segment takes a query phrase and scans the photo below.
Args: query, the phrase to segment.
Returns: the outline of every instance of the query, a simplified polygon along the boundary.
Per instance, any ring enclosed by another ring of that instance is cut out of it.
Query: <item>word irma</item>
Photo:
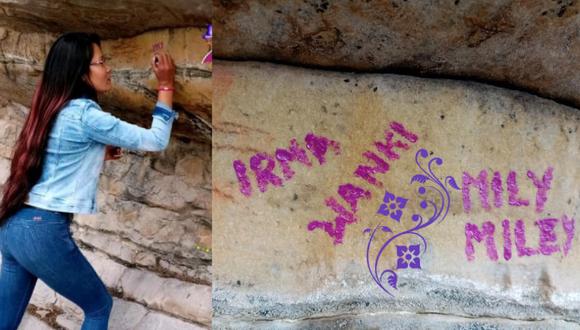
[[[269,184],[276,186],[282,186],[283,180],[273,172],[276,162],[270,154],[262,152],[256,154],[250,158],[250,167],[255,176],[260,192],[265,192]],[[308,157],[306,151],[298,145],[296,139],[291,139],[289,149],[284,149],[278,148],[275,152],[275,157],[282,171],[285,180],[289,180],[293,177],[295,173],[290,167],[290,162],[298,162],[308,167],[312,167],[312,163]],[[340,143],[325,137],[310,133],[305,136],[306,147],[318,161],[321,166],[326,162],[325,156],[330,146],[334,151],[335,155],[340,154]],[[248,197],[252,195],[252,187],[247,172],[247,166],[240,160],[236,160],[232,163],[239,183],[241,193]],[[264,167],[264,161],[266,162]]]

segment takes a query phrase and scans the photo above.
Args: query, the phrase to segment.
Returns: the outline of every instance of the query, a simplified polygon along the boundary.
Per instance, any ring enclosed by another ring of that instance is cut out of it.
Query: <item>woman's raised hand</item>
[[[172,57],[166,52],[162,50],[154,53],[152,60],[152,67],[158,81],[159,87],[167,87],[172,88],[174,87],[175,67]]]

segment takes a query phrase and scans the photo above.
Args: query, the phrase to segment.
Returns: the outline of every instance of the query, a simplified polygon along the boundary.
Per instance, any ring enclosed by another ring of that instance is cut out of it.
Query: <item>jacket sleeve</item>
[[[162,102],[157,102],[153,114],[153,121],[150,129],[146,129],[124,121],[102,110],[96,102],[91,101],[84,110],[81,116],[81,124],[90,139],[105,144],[119,147],[131,150],[150,151],[160,151],[165,149],[169,142],[171,130],[173,122],[177,117],[177,113]]]

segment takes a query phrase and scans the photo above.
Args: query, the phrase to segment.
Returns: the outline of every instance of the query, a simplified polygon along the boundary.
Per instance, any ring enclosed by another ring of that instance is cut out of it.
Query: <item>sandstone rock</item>
[[[139,302],[143,303],[156,309],[165,311],[200,323],[207,324],[211,323],[211,307],[208,303],[211,299],[211,288],[207,286],[191,284],[168,278],[161,278],[154,274],[133,269],[127,269],[121,280],[121,284],[123,288],[124,295]]]
[[[110,330],[117,329],[138,329],[137,325],[149,312],[145,307],[139,304],[133,302],[125,301],[121,299],[114,299],[114,305],[115,307],[112,311],[110,318]]]
[[[82,320],[77,318],[72,317],[71,315],[65,315],[67,314],[63,315],[59,315],[56,320],[56,322],[60,328],[63,328],[68,330],[79,329],[81,328],[82,324]]]
[[[71,301],[57,294],[57,300],[54,306],[64,312],[59,314],[60,317],[66,320],[70,320],[74,322],[78,320],[80,321],[83,317],[83,313],[82,309]]]
[[[114,256],[126,262],[133,262],[135,259],[136,250],[130,243],[123,240],[116,235],[98,231],[87,228],[83,228],[86,229],[81,231],[77,228],[74,235],[75,239],[83,243],[91,246],[91,248],[96,248],[107,253],[109,255]]]
[[[112,292],[120,292],[124,298],[137,301],[148,307],[186,319],[205,324],[211,322],[211,307],[210,303],[211,287],[204,285],[199,285],[168,278],[162,278],[150,272],[135,268],[128,268],[108,258],[102,253],[86,250],[82,251],[108,288]],[[67,306],[61,307],[66,310]]]
[[[30,302],[32,304],[39,307],[49,308],[57,302],[57,294],[41,280],[39,280],[36,285],[32,296]]]
[[[176,174],[185,177],[188,183],[194,186],[199,185],[208,181],[204,176],[206,172],[206,166],[209,162],[207,160],[197,157],[190,156],[186,156],[177,163],[175,168]]]
[[[10,160],[4,158],[0,158],[0,182],[6,182],[10,174],[10,167],[11,163]]]
[[[137,303],[122,300],[122,299],[113,298],[114,309],[112,311],[109,322],[111,330],[122,329],[141,329],[145,330],[156,329],[204,329],[205,327],[193,323],[189,323],[182,320],[173,318],[164,314],[152,311],[148,311],[144,306]],[[25,330],[50,329],[55,329],[44,321],[28,313],[27,313],[18,329]],[[55,321],[58,326],[63,329],[71,330],[80,328],[82,323],[82,315],[76,317],[73,315],[61,315],[56,316]],[[34,311],[38,315],[40,310]]]
[[[377,315],[356,315],[326,319],[306,320],[298,322],[280,321],[263,321],[251,323],[233,320],[231,326],[224,326],[218,321],[213,324],[215,329],[239,329],[243,328],[262,329],[301,329],[305,328],[324,329],[390,329],[394,330],[417,329],[520,329],[534,330],[547,329],[578,329],[579,325],[562,320],[517,321],[506,319],[499,319],[487,318],[475,320],[447,315],[417,315],[384,313]]]
[[[545,97],[580,106],[580,97],[577,92],[580,86],[580,19],[578,2],[568,0],[555,2],[538,1],[518,2],[488,0],[482,1],[415,2],[411,1],[337,1],[314,0],[310,1],[222,1],[214,3],[214,19],[216,32],[215,53],[218,58],[277,62],[331,69],[382,72],[389,71],[431,76],[481,80],[524,89]]]
[[[135,258],[135,262],[146,267],[149,266],[155,266],[156,264],[156,260],[155,256],[148,252],[144,251],[145,252],[138,253]]]
[[[173,27],[203,26],[211,22],[212,12],[211,2],[203,1],[191,1],[173,0],[167,1],[161,6],[148,1],[138,0],[133,0],[118,2],[105,2],[92,0],[75,1],[69,2],[44,0],[36,2],[4,0],[1,5],[3,10],[0,16],[0,26],[18,27],[22,31],[32,32],[37,31],[50,31],[56,33],[73,30],[79,30],[98,33],[110,39],[133,36],[154,29]]]
[[[12,148],[16,141],[21,128],[24,122],[28,109],[19,104],[10,101],[0,96],[0,157],[8,159],[12,157],[13,152]],[[9,167],[1,166],[5,169],[9,169]]]
[[[193,282],[207,284],[211,283],[211,274],[206,261],[212,262],[209,252],[196,249],[196,247],[211,247],[211,230],[200,228],[190,228],[182,234],[181,245],[176,245],[180,238],[167,231],[159,233],[161,239],[147,240],[133,234],[120,232],[121,236],[127,236],[121,238],[116,234],[103,232],[89,227],[74,226],[75,239],[85,246],[106,254],[108,258],[115,258],[118,262],[143,267],[152,271],[160,272],[165,276],[171,276]],[[102,271],[110,277],[115,267],[107,271],[106,262]],[[171,243],[170,249],[162,242]],[[159,246],[167,248],[164,250],[157,250]],[[163,235],[169,236],[166,240],[162,239]],[[150,219],[154,224],[157,219]],[[142,244],[152,245],[147,246]]]
[[[54,329],[39,319],[27,313],[26,313],[23,318],[18,330],[49,330]]]
[[[241,63],[218,61],[216,65],[213,151],[213,195],[215,228],[213,232],[214,280],[213,305],[216,324],[225,327],[271,320],[287,320],[301,327],[332,327],[336,318],[354,326],[375,325],[386,319],[377,315],[386,311],[414,318],[417,314],[446,314],[468,319],[455,323],[429,323],[451,328],[458,325],[475,326],[474,318],[511,319],[513,327],[525,327],[528,320],[544,320],[559,325],[580,323],[580,296],[575,275],[580,269],[578,227],[580,173],[578,169],[580,115],[577,110],[535,96],[476,83],[426,79],[393,75],[338,73],[251,62]],[[504,323],[484,320],[488,327]],[[267,323],[266,328],[287,322]]]
[[[93,251],[87,250],[83,250],[82,252],[95,270],[105,285],[110,288],[114,289],[123,290],[120,287],[120,280],[123,276],[126,270],[125,266],[109,258],[105,254]]]
[[[160,313],[148,313],[142,320],[141,322],[137,324],[136,329],[159,330],[192,330],[205,329],[207,328],[196,324],[188,323],[178,319],[172,318]]]

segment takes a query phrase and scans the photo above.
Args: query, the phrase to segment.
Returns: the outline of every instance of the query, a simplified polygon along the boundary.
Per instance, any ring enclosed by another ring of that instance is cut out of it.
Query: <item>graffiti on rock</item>
[[[472,207],[470,191],[470,186],[474,186],[478,189],[481,203],[484,210],[489,211],[491,208],[489,201],[489,189],[488,174],[486,170],[482,170],[476,179],[467,172],[463,172],[463,186],[462,190],[463,196],[463,205],[466,213],[470,213]],[[551,186],[551,182],[553,177],[553,167],[548,167],[541,180],[533,171],[528,170],[527,176],[532,182],[536,190],[536,212],[541,213],[547,200],[547,193]],[[522,207],[528,206],[531,202],[527,199],[524,199],[518,196],[519,192],[519,188],[517,182],[517,173],[514,171],[509,171],[506,181],[508,196],[508,205]],[[503,190],[501,174],[495,171],[491,183],[492,189],[494,196],[494,207],[501,208],[503,204]]]
[[[534,226],[526,225],[523,219],[503,219],[501,223],[501,229],[495,229],[500,227],[489,220],[484,222],[479,226],[471,222],[465,223],[465,254],[468,261],[475,261],[475,248],[474,243],[483,243],[486,253],[490,261],[499,261],[497,246],[496,234],[500,231],[503,238],[503,259],[507,261],[512,259],[514,247],[518,257],[526,257],[538,255],[550,255],[561,252],[563,256],[567,256],[571,248],[575,233],[575,219],[563,215],[560,219],[551,216],[538,218],[534,223],[536,230],[530,229]],[[472,186],[478,189],[481,206],[485,211],[490,211],[489,192],[490,185],[487,170],[482,170],[476,178],[466,172],[463,173],[463,185],[462,189],[464,211],[469,214],[472,210],[470,191]],[[536,190],[535,199],[535,213],[542,213],[548,200],[548,194],[553,178],[554,168],[549,166],[541,177],[531,170],[527,170],[527,176]],[[532,204],[529,199],[524,198],[520,195],[516,172],[512,170],[506,175],[507,205],[514,207],[527,207]],[[493,194],[493,207],[500,208],[503,204],[504,192],[502,182],[502,177],[500,172],[495,171],[491,180],[491,190]],[[529,246],[532,236],[538,237],[537,245],[533,247]],[[560,240],[558,240],[557,228],[561,228]],[[536,231],[538,236],[530,235],[530,231]]]
[[[434,172],[433,165],[442,166],[443,160],[438,157],[430,157],[426,149],[420,149],[415,156],[415,162],[421,172],[411,177],[410,184],[419,184],[417,191],[421,197],[418,203],[423,212],[414,214],[410,218],[405,216],[403,211],[410,199],[397,196],[387,190],[377,213],[384,216],[382,221],[373,228],[366,228],[363,232],[370,235],[366,249],[366,260],[368,269],[375,283],[387,294],[394,296],[393,291],[398,289],[398,279],[397,270],[406,269],[421,269],[420,256],[426,252],[428,244],[426,238],[419,232],[437,222],[443,221],[448,213],[451,201],[451,197],[448,188],[459,189],[453,177],[448,175],[442,182]],[[387,258],[387,251],[396,246],[397,262],[394,268],[384,267],[391,264]],[[399,223],[403,221],[410,224],[410,228],[399,232],[391,230],[393,220]],[[403,238],[418,241],[420,244],[392,245]],[[433,213],[423,214],[431,209]]]
[[[575,220],[564,215],[561,219],[555,218],[543,218],[533,222],[538,229],[538,240],[537,247],[534,248],[527,246],[529,241],[526,236],[526,226],[524,221],[520,219],[515,221],[513,228],[513,233],[515,238],[515,242],[512,240],[511,221],[508,219],[503,220],[501,225],[502,229],[503,243],[503,258],[507,261],[512,258],[512,249],[515,244],[515,249],[518,257],[532,256],[537,255],[550,255],[560,252],[565,256],[569,253],[574,238],[575,228]],[[495,236],[496,226],[492,221],[487,221],[482,224],[481,229],[476,225],[472,223],[466,223],[465,230],[466,243],[465,246],[465,253],[468,260],[473,261],[475,257],[474,241],[478,243],[484,241],[487,254],[490,260],[495,261],[499,260]],[[565,236],[558,244],[558,238],[556,232],[556,226],[561,225]]]
[[[385,216],[389,216],[396,221],[400,221],[401,217],[403,214],[403,210],[407,203],[408,199],[402,197],[398,197],[394,195],[387,191],[386,190],[383,200],[383,204],[381,204],[377,212],[377,213]]]
[[[394,149],[398,149],[403,151],[407,150],[411,147],[407,142],[414,143],[418,141],[418,136],[405,128],[401,123],[395,122],[391,122],[388,129],[384,131],[385,137],[385,141],[375,141],[374,144],[378,153],[383,154],[385,159],[373,151],[365,151],[362,156],[375,165],[359,164],[353,173],[353,175],[369,184],[379,187],[383,187],[383,183],[377,178],[376,174],[383,174],[390,170],[390,166],[389,161],[393,162],[401,157]],[[349,206],[342,205],[335,197],[328,197],[325,201],[326,206],[337,214],[333,222],[329,221],[311,220],[307,227],[309,231],[320,229],[324,230],[333,240],[333,244],[341,244],[345,233],[346,225],[355,223],[359,220],[356,215],[359,199],[370,199],[372,194],[369,190],[351,183],[346,183],[339,186],[337,190],[338,194]],[[405,140],[398,139],[394,140],[396,134]]]
[[[293,162],[297,162],[308,168],[312,167],[313,163],[305,149],[298,144],[296,139],[292,139],[287,149],[277,149],[273,155],[263,152],[257,153],[249,159],[249,167],[253,174],[259,191],[263,193],[267,191],[269,186],[278,187],[283,186],[283,182],[291,180],[296,172],[289,166]],[[377,178],[377,174],[386,173],[390,167],[389,162],[397,160],[400,156],[396,149],[404,151],[410,148],[409,142],[414,144],[418,139],[417,135],[407,130],[401,123],[391,122],[385,133],[385,141],[375,141],[376,152],[370,150],[363,153],[363,157],[374,165],[362,164],[358,165],[352,175],[357,178],[377,187],[382,187],[383,183]],[[350,183],[346,183],[338,186],[337,193],[346,205],[341,204],[335,197],[327,197],[324,204],[337,214],[333,222],[329,221],[311,220],[307,226],[307,230],[323,229],[333,240],[334,244],[342,243],[346,226],[358,221],[356,215],[359,199],[371,199],[371,192],[363,187]],[[326,163],[329,150],[333,151],[335,155],[340,155],[341,151],[340,143],[326,137],[310,133],[305,136],[304,140],[306,147],[321,166]],[[232,164],[237,178],[240,192],[247,197],[252,196],[253,189],[247,165],[242,160],[236,159]],[[282,172],[282,176],[274,174],[277,163]],[[382,154],[384,158],[378,155]]]
[[[284,180],[291,180],[295,173],[290,166],[290,162],[298,162],[307,167],[312,167],[312,163],[305,150],[298,144],[296,139],[291,139],[289,149],[285,149],[277,148],[274,155],[263,152],[258,153],[250,158],[250,168],[254,175],[259,191],[263,193],[267,191],[268,185],[276,187],[282,186]],[[329,148],[333,150],[335,155],[340,155],[340,144],[337,142],[328,138],[310,133],[305,136],[305,141],[306,147],[317,160],[320,165],[324,165]],[[252,185],[248,173],[246,164],[241,160],[234,160],[233,166],[239,185],[240,192],[245,196],[250,197],[252,194]],[[281,168],[284,179],[274,173],[274,169],[276,165],[276,160]]]

